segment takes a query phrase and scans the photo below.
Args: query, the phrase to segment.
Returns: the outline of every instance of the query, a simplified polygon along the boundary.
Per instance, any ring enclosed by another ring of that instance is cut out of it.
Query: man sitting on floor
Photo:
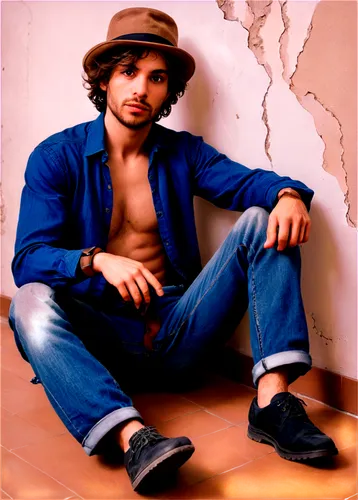
[[[101,114],[96,120],[73,127],[48,138],[33,150],[26,169],[13,266],[14,279],[19,289],[12,302],[9,320],[21,353],[31,364],[57,414],[89,455],[103,451],[104,443],[113,440],[125,452],[124,461],[135,491],[149,491],[169,472],[176,470],[190,457],[195,448],[187,437],[166,438],[145,424],[123,387],[132,380],[173,383],[195,376],[208,354],[227,341],[249,307],[252,351],[254,360],[253,378],[259,392],[250,409],[248,437],[271,444],[281,456],[295,461],[337,454],[334,442],[310,422],[300,401],[288,391],[288,385],[311,368],[307,328],[300,290],[300,245],[308,241],[310,229],[308,210],[313,192],[302,183],[262,169],[251,170],[231,160],[192,134],[169,130],[156,124],[182,96],[196,66],[191,55],[177,47],[178,33],[174,20],[163,12],[147,8],[130,8],[117,13],[111,20],[106,41],[95,46],[85,55],[83,63],[91,100]],[[193,197],[197,195],[225,209],[244,212],[212,259],[202,270],[194,220]]]

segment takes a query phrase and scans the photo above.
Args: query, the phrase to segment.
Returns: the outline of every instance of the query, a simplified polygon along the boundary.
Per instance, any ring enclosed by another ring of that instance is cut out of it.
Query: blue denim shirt
[[[25,174],[25,186],[23,190],[12,269],[16,285],[21,286],[30,282],[42,282],[52,287],[69,287],[74,295],[102,296],[107,283],[101,274],[86,279],[77,269],[82,249],[96,245],[105,249],[107,244],[113,205],[112,185],[104,136],[104,115],[100,114],[96,120],[72,127],[50,137],[35,148],[29,159]],[[170,264],[181,283],[190,284],[201,270],[201,264],[194,218],[193,199],[194,195],[204,198],[219,207],[231,210],[243,211],[252,206],[260,206],[270,211],[276,203],[278,192],[285,187],[292,187],[300,193],[308,209],[314,192],[302,183],[261,169],[251,170],[220,153],[201,139],[186,132],[176,132],[154,124],[146,142],[149,155],[148,177],[158,222],[158,230]]]

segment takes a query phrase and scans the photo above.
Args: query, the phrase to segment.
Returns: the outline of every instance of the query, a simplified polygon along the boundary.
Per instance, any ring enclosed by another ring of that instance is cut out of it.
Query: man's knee
[[[261,228],[266,229],[268,223],[269,213],[264,209],[260,207],[254,206],[248,209],[243,213],[239,219],[236,224],[243,223],[249,224],[253,224],[257,229]]]
[[[233,236],[237,235],[240,242],[244,242],[247,244],[256,240],[262,242],[266,237],[268,222],[269,214],[266,210],[259,207],[254,206],[246,210],[240,217],[237,221],[232,229]]]
[[[21,287],[16,293],[12,300],[10,309],[9,320],[10,326],[14,329],[21,340],[32,340],[30,342],[39,346],[43,345],[46,334],[48,325],[50,321],[51,317],[54,313],[52,308],[50,302],[53,297],[54,293],[53,289],[42,283],[30,283]]]

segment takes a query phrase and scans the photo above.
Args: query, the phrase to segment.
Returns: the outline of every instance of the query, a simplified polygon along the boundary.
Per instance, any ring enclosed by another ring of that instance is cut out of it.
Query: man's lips
[[[139,103],[133,102],[135,103],[126,103],[126,107],[127,106],[134,109],[144,111],[148,111],[149,109],[148,107]]]

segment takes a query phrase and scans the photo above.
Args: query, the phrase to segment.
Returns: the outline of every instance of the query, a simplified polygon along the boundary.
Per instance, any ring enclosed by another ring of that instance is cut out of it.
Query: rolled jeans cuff
[[[124,407],[114,411],[110,413],[104,417],[93,426],[82,442],[82,445],[87,455],[92,455],[96,447],[102,438],[117,425],[128,420],[135,419],[140,420],[143,424],[143,419],[139,412],[133,407]]]
[[[287,365],[293,365],[288,368],[288,380],[289,384],[293,383],[297,378],[307,373],[311,369],[312,363],[311,357],[307,352],[299,350],[292,351],[287,351],[276,353],[260,360],[259,362],[254,365],[252,372],[254,385],[257,387],[257,383],[259,378],[266,373],[276,368]]]

